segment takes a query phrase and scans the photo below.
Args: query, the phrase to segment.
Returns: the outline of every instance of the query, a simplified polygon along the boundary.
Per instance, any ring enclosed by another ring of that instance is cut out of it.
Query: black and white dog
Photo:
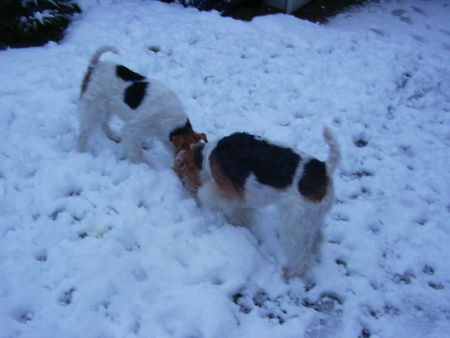
[[[334,195],[332,175],[340,160],[340,152],[338,144],[329,130],[324,128],[324,137],[330,149],[327,161],[322,162],[305,153],[295,152],[290,148],[279,146],[259,137],[244,133],[236,133],[221,139],[215,143],[193,145],[190,150],[183,150],[176,156],[174,169],[188,190],[199,197],[200,204],[224,211],[234,224],[247,224],[255,207],[256,208],[275,203],[280,207],[281,221],[279,232],[281,242],[286,254],[287,262],[285,270],[287,277],[296,276],[304,276],[318,255],[322,238],[323,219],[333,203]]]
[[[99,61],[101,55],[106,52],[118,53],[117,48],[106,46],[98,49],[92,56],[81,86],[81,91],[78,105],[80,129],[78,140],[78,150],[82,152],[86,151],[88,142],[93,132],[100,127],[111,140],[119,143],[123,137],[126,154],[133,162],[138,163],[143,161],[141,146],[142,139],[151,135],[158,138],[168,145],[172,144],[175,154],[182,149],[189,149],[190,145],[206,139],[206,135],[195,133],[178,96],[171,90],[156,80],[147,78],[119,64]],[[108,126],[109,118],[114,114],[119,117],[124,123],[121,137]]]

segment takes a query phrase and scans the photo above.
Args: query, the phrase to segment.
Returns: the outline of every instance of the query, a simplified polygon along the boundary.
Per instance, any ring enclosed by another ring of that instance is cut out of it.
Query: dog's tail
[[[81,85],[80,98],[82,97],[86,90],[88,86],[91,76],[92,73],[96,65],[97,65],[102,54],[109,51],[115,54],[118,54],[119,52],[117,48],[110,46],[104,46],[99,48],[98,48],[94,54],[92,56],[90,60],[89,65],[85,74]]]
[[[112,46],[101,46],[103,47],[98,48],[94,54],[92,56],[90,60],[89,67],[89,68],[93,68],[97,65],[102,54],[103,54],[106,52],[111,52],[115,54],[118,54],[119,52],[120,51],[116,48]]]
[[[329,128],[325,127],[323,131],[323,135],[330,149],[329,150],[329,155],[327,161],[326,160],[328,171],[329,169],[330,174],[334,172],[339,163],[341,158],[341,154],[340,147],[333,134]]]

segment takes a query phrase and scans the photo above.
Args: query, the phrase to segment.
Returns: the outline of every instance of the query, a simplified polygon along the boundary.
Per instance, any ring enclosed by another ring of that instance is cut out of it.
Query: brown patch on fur
[[[207,142],[207,138],[206,134],[202,133],[197,133],[193,131],[189,131],[191,132],[182,133],[175,135],[173,135],[171,139],[174,149],[174,153],[177,154],[182,150],[189,150],[191,149],[191,145],[198,143],[203,140],[205,142]]]
[[[196,195],[198,190],[201,185],[201,182],[199,174],[199,170],[194,161],[194,154],[196,149],[203,144],[199,143],[194,145],[189,149],[181,150],[178,154],[175,159],[175,163],[173,169],[182,182],[188,192],[193,195]]]
[[[233,200],[237,199],[244,200],[244,189],[243,189],[232,182],[229,177],[224,174],[214,154],[212,154],[209,159],[209,163],[211,171],[212,176],[221,191],[223,196],[228,199]]]
[[[298,189],[302,196],[309,200],[313,202],[318,203],[326,196],[328,187],[329,179],[326,172],[326,166],[323,162],[313,159],[306,164],[301,178],[298,184]]]
[[[299,190],[302,195],[306,198],[316,203],[320,203],[321,201],[325,196],[327,192],[327,185],[318,185],[313,182],[306,180],[301,179],[299,186]]]
[[[189,149],[183,149],[177,154],[173,168],[174,171],[183,183],[187,191],[193,195],[196,195],[202,183],[200,178],[199,167],[196,165],[194,155],[198,148],[204,146],[204,143],[198,143],[191,145]],[[209,163],[212,177],[218,186],[223,197],[236,200],[237,199],[244,200],[244,190],[232,182],[222,171],[217,161],[214,156],[210,156]]]

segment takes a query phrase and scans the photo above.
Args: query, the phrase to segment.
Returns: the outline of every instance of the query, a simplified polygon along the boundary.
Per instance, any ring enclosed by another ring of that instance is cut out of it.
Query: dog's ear
[[[198,142],[202,140],[206,143],[208,142],[208,141],[207,137],[205,133],[194,133],[194,137]]]
[[[180,159],[177,158],[175,161],[175,167],[180,167],[184,166],[184,162]]]
[[[175,166],[178,167],[183,167],[185,164],[186,155],[188,151],[186,150],[181,150],[177,155],[175,159]]]

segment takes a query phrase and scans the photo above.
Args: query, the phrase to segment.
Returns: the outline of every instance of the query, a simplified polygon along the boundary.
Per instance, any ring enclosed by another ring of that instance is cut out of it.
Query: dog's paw
[[[108,138],[112,141],[116,143],[120,143],[122,140],[120,136],[108,136]]]

